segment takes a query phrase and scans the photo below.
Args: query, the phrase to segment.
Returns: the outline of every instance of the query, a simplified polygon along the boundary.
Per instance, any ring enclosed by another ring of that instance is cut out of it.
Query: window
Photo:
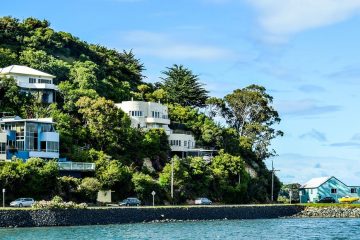
[[[184,145],[186,148],[187,145],[187,141],[184,141]]]
[[[29,83],[36,83],[36,78],[29,78]]]
[[[160,118],[160,112],[158,112],[152,111],[152,117],[155,118]]]
[[[40,83],[51,84],[52,83],[51,80],[45,79],[38,79],[38,83]]]
[[[310,192],[310,194],[313,194],[313,189],[311,189]]]
[[[0,154],[5,154],[6,152],[6,143],[2,142],[1,144],[0,142]]]
[[[58,152],[59,150],[59,144],[58,142],[48,141],[47,143],[46,141],[47,148],[47,152]]]
[[[331,191],[332,194],[336,194],[337,193],[337,189],[336,188],[332,188]]]
[[[355,188],[351,188],[351,193],[357,193],[357,189]]]
[[[29,123],[27,124],[26,135],[26,142],[27,150],[38,150],[38,136],[37,125],[34,123]]]

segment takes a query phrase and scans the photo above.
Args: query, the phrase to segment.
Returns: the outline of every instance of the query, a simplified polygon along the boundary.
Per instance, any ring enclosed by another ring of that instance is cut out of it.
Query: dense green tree
[[[82,114],[84,125],[89,131],[89,140],[96,146],[101,150],[116,148],[120,140],[121,134],[121,127],[129,128],[130,124],[130,120],[124,112],[115,106],[113,102],[104,98],[93,99],[86,97],[82,97],[77,101],[76,105],[79,109],[79,113]]]
[[[149,175],[139,172],[135,172],[132,177],[132,182],[134,186],[134,190],[136,194],[140,199],[143,203],[151,205],[152,201],[152,196],[151,191],[155,191],[159,197],[159,194],[161,197],[161,189],[159,183],[155,180]]]
[[[87,177],[82,179],[78,190],[85,200],[85,201],[96,202],[97,196],[97,194],[101,187],[101,183],[95,178],[89,177]]]
[[[203,107],[208,97],[208,92],[199,81],[199,77],[190,70],[186,68],[182,65],[178,65],[174,64],[172,67],[168,67],[167,70],[161,73],[165,76],[161,78],[163,80],[162,84],[162,88],[166,91],[167,95],[167,100],[171,103],[176,103],[184,106]]]
[[[213,104],[216,104],[222,115],[230,126],[234,128],[238,133],[240,138],[240,143],[243,148],[248,151],[253,151],[256,155],[258,159],[262,160],[274,154],[273,151],[269,150],[268,148],[272,139],[278,136],[283,136],[282,132],[274,129],[272,125],[280,123],[280,118],[277,111],[273,108],[272,103],[273,98],[267,93],[264,87],[256,85],[251,85],[245,88],[235,90],[233,93],[226,95],[223,101],[212,101]]]
[[[11,49],[4,48],[0,48],[0,68],[3,68],[12,65],[17,64],[18,60],[17,59],[17,54],[10,50]]]

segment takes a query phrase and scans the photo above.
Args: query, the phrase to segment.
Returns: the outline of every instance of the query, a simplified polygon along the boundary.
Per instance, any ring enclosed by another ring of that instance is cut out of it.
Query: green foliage
[[[94,162],[96,166],[95,178],[80,180],[69,177],[59,177],[56,163],[35,159],[30,160],[26,163],[19,161],[8,163],[0,163],[0,185],[6,187],[11,197],[32,196],[38,199],[59,195],[66,200],[79,200],[94,201],[96,189],[114,190],[115,200],[136,194],[147,203],[151,200],[150,189],[156,189],[158,199],[170,201],[170,186],[171,166],[166,157],[170,149],[166,133],[159,129],[144,130],[131,128],[129,117],[113,104],[133,97],[139,100],[169,103],[169,115],[173,129],[192,132],[199,146],[223,150],[209,163],[200,158],[174,159],[175,189],[175,198],[178,203],[201,196],[207,196],[217,201],[237,203],[244,202],[264,202],[269,201],[271,175],[262,161],[274,153],[269,149],[270,141],[283,133],[272,128],[281,120],[271,105],[272,98],[263,87],[255,85],[236,90],[222,99],[208,97],[208,92],[200,82],[199,76],[195,75],[191,70],[181,65],[173,65],[162,72],[163,76],[161,83],[149,84],[143,82],[143,65],[132,52],[121,52],[98,45],[89,44],[65,32],[53,31],[48,21],[28,18],[21,21],[11,17],[1,17],[0,22],[0,68],[15,64],[26,65],[55,75],[59,90],[56,94],[56,104],[42,104],[38,97],[20,92],[15,80],[10,78],[0,78],[0,110],[26,118],[45,117],[53,117],[60,136],[60,152],[62,157],[81,162]],[[245,170],[245,161],[248,166],[255,166],[258,177],[250,180]],[[156,171],[148,175],[143,165],[144,158],[150,159],[152,166]],[[214,120],[216,115],[224,117],[229,125],[223,126]],[[279,191],[280,183],[275,177],[275,193]]]
[[[33,198],[38,199],[45,198],[54,194],[55,194],[57,187],[58,167],[56,163],[52,161],[46,162],[43,160],[36,158],[32,158],[25,163],[20,160],[18,160],[11,162],[5,162],[0,165],[0,185],[7,189],[7,194],[10,198],[14,198],[28,196],[35,197]]]
[[[19,88],[13,78],[0,77],[0,112],[7,112],[11,114],[16,114],[21,116],[25,110],[27,105],[35,99],[32,96],[21,93]]]
[[[79,186],[79,192],[83,195],[85,200],[92,202],[96,202],[97,196],[97,194],[101,187],[101,183],[95,178],[88,177],[83,179],[82,179],[81,183]]]
[[[162,74],[165,75],[162,79],[163,81],[161,86],[167,94],[167,99],[169,103],[176,103],[182,106],[203,107],[208,97],[208,92],[199,81],[199,77],[193,74],[193,72],[182,65],[176,65],[175,63],[172,67],[168,67],[167,71],[163,71]]]
[[[149,175],[139,172],[137,172],[133,174],[132,178],[132,182],[134,186],[134,190],[136,194],[143,203],[151,204],[152,202],[152,196],[151,191],[155,191],[158,196],[160,195],[161,197],[161,189],[159,183],[155,180]]]

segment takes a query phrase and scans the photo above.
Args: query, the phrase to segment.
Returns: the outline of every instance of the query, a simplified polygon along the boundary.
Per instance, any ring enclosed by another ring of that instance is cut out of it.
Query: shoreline
[[[75,226],[96,225],[122,224],[135,223],[152,223],[173,222],[215,220],[234,220],[284,218],[360,218],[360,207],[352,205],[317,206],[295,205],[238,205],[216,206],[184,206],[130,207],[121,207],[113,208],[105,207],[82,209],[24,209],[0,209],[0,228],[31,227]]]
[[[290,217],[302,211],[305,207],[294,205],[246,205],[236,206],[232,205],[230,206],[197,206],[157,207],[143,207],[113,208],[99,208],[77,209],[56,209],[52,210],[38,209],[22,209],[0,210],[0,228],[17,227],[39,227],[62,226],[102,225],[115,224],[140,223],[146,222],[179,221],[216,220],[263,219]]]

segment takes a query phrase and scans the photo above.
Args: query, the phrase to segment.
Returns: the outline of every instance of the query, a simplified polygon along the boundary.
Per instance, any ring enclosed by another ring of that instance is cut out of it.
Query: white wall
[[[121,103],[115,104],[118,108],[122,109],[126,114],[128,114],[131,119],[131,126],[135,128],[139,127],[142,128],[154,128],[154,124],[157,124],[156,128],[165,128],[165,130],[169,130],[168,125],[170,124],[170,120],[168,118],[168,108],[165,106],[159,103],[139,101],[125,101]],[[142,116],[131,116],[131,111],[138,111],[142,112]],[[159,118],[152,117],[152,112],[159,112],[160,114]],[[164,115],[167,118],[163,118]]]
[[[169,136],[169,140],[170,146],[172,151],[186,151],[195,147],[195,140],[193,136],[188,134],[180,134],[176,133],[178,134],[170,134]],[[180,147],[179,145],[170,144],[175,141],[177,141],[176,140],[181,142],[181,143]],[[185,143],[186,141],[186,147],[185,145],[184,141]]]

